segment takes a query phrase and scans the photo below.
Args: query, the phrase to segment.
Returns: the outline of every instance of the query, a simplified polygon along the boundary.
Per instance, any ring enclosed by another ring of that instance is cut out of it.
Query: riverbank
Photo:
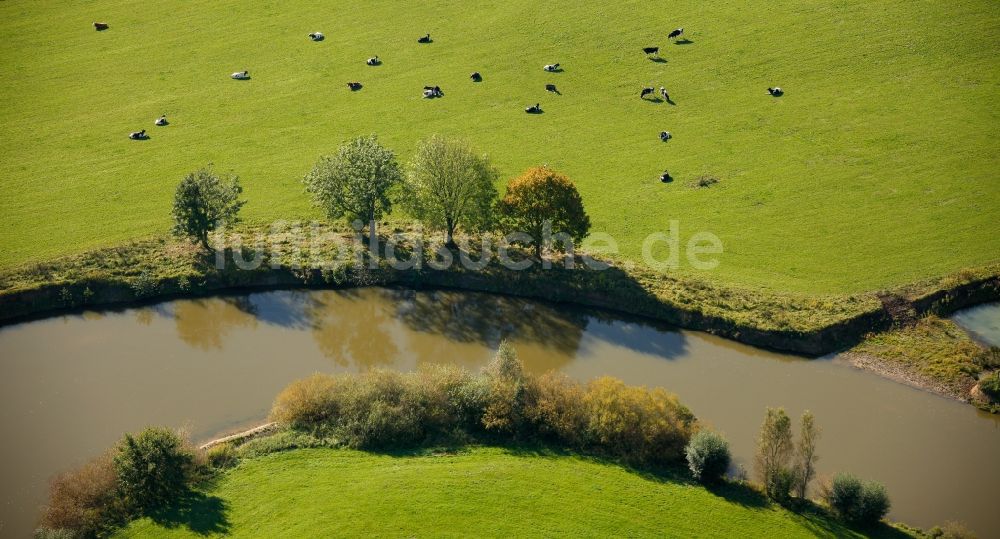
[[[286,237],[248,227],[241,232],[246,236],[261,235],[272,249],[269,253],[241,249],[245,259],[261,256],[259,267],[241,270],[233,259],[233,246],[226,245],[218,269],[219,253],[206,254],[184,240],[162,237],[0,271],[0,325],[65,311],[124,305],[214,294],[229,290],[292,288],[341,288],[378,285],[420,288],[449,288],[496,293],[554,302],[601,308],[660,320],[683,328],[699,330],[763,348],[816,356],[843,350],[861,342],[868,333],[884,331],[904,321],[927,314],[942,316],[971,305],[1000,299],[1000,263],[884,291],[850,295],[806,295],[718,285],[709,282],[610,261],[608,269],[594,270],[582,263],[579,253],[572,270],[555,260],[549,270],[537,263],[522,272],[508,269],[492,258],[481,270],[470,270],[457,263],[438,271],[428,265],[432,253],[424,254],[422,268],[395,270],[382,258],[374,268],[351,261],[335,269],[306,269],[310,260],[336,260],[338,247],[352,239],[344,232],[333,229],[318,231],[332,239],[324,244],[295,245]],[[451,249],[453,257],[480,258]],[[528,253],[518,252],[517,257],[526,258]]]
[[[853,365],[899,382],[965,402],[969,402],[984,410],[996,413],[1000,412],[1000,406],[976,388],[979,379],[1000,368],[1000,354],[978,343],[964,330],[952,321],[931,315],[922,318],[881,333],[870,334],[862,343],[843,354],[844,358]]]
[[[510,270],[493,257],[477,271],[456,263],[445,269],[433,269],[426,253],[416,269],[394,269],[382,258],[373,266],[352,261],[334,269],[305,269],[312,260],[336,260],[338,247],[352,239],[345,232],[332,229],[319,231],[333,239],[323,244],[294,244],[288,236],[264,235],[264,231],[249,226],[241,231],[246,236],[259,235],[271,246],[254,269],[240,269],[234,258],[234,245],[208,255],[188,243],[167,236],[0,272],[0,325],[76,310],[112,307],[245,290],[296,288],[344,288],[370,286],[400,286],[417,289],[455,289],[488,292],[603,309],[651,318],[683,328],[699,330],[762,348],[815,356],[861,347],[852,357],[856,365],[904,383],[968,401],[969,387],[960,368],[940,371],[954,375],[945,379],[900,369],[897,359],[864,344],[885,331],[913,326],[922,316],[944,316],[959,309],[1000,298],[1000,264],[969,270],[891,290],[844,296],[801,295],[723,286],[608,261],[607,270],[591,269],[577,254],[573,269],[554,259],[550,270],[537,263],[523,271]],[[258,254],[242,247],[235,251],[247,260]],[[452,257],[478,258],[453,249]],[[526,259],[530,253],[515,251],[515,258]]]

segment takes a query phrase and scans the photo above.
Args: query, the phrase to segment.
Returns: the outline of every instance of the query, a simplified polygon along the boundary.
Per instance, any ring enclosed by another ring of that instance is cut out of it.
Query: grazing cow
[[[646,87],[641,90],[640,98],[644,100],[647,95],[654,94],[655,90],[654,88],[650,87]]]
[[[314,32],[307,35],[314,41],[322,41],[326,38],[325,37],[322,33],[318,32]]]
[[[558,63],[554,64],[550,64],[546,65],[543,67],[544,71],[549,72],[555,72],[559,70],[560,69],[560,65],[561,64]]]
[[[546,91],[559,94],[559,92],[554,84],[546,84],[545,87]]]
[[[108,23],[98,22],[94,22],[93,25],[96,31],[102,31],[108,29],[109,27]]]
[[[165,115],[162,115],[153,123],[157,126],[165,126],[169,123]]]
[[[773,96],[774,97],[779,97],[783,94],[783,90],[779,87],[769,87],[767,90],[769,95]]]
[[[144,129],[138,132],[133,132],[129,134],[129,138],[133,140],[144,140],[149,137]]]
[[[659,90],[662,97],[665,101],[669,102],[671,101],[668,93],[665,88],[665,87],[661,86]]]
[[[672,138],[672,134],[670,132],[666,131],[662,131],[659,136],[660,136],[661,141],[665,142],[671,139]]]
[[[480,82],[482,81],[482,77],[480,73],[478,72],[474,72],[470,75],[470,79],[474,82]]]
[[[673,181],[672,177],[666,169],[660,177],[660,181],[664,183],[668,183]]]
[[[536,103],[534,106],[530,106],[526,108],[525,107],[525,112],[529,114],[538,114],[542,112],[540,106],[541,105]]]
[[[642,49],[644,53],[648,55],[653,54],[658,54],[659,52],[659,47],[645,47]]]
[[[674,30],[668,34],[668,39],[674,39],[679,37],[683,35],[684,31],[684,28],[679,28]]]
[[[249,73],[248,71],[244,71],[242,72],[235,72],[231,74],[231,78],[237,80],[246,80],[250,79]]]
[[[376,66],[381,64],[381,60],[380,60],[377,55],[366,60],[366,64],[370,66]]]
[[[429,43],[432,41],[429,33],[424,36],[419,38],[418,39],[418,43]]]
[[[356,91],[361,89],[363,85],[359,82],[348,82],[347,85],[351,91]]]

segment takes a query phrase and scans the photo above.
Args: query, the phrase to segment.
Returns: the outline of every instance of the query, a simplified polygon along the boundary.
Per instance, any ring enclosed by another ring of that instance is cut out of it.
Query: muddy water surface
[[[100,452],[126,433],[150,424],[185,427],[199,440],[264,419],[274,396],[289,382],[314,372],[359,371],[375,367],[411,370],[423,363],[455,363],[476,370],[487,362],[501,337],[512,339],[530,371],[559,369],[581,380],[611,374],[629,383],[662,386],[676,393],[702,420],[727,435],[740,462],[749,469],[754,439],[766,406],[784,406],[794,418],[810,408],[823,430],[819,466],[822,473],[844,470],[885,483],[894,501],[891,517],[924,527],[959,519],[984,536],[1000,536],[1000,514],[996,507],[1000,477],[1000,422],[965,405],[906,387],[854,369],[834,359],[808,360],[762,351],[697,332],[682,331],[634,319],[482,294],[369,289],[348,291],[286,291],[174,302],[123,311],[64,316],[0,329],[0,429],[6,442],[0,445],[0,537],[29,535],[50,476]]]

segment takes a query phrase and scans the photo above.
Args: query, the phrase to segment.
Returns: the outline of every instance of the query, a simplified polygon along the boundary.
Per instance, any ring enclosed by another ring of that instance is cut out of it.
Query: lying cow
[[[542,112],[542,108],[541,110],[540,106],[541,105],[536,103],[534,106],[530,106],[526,108],[525,107],[525,112],[529,114],[538,114]]]
[[[482,77],[480,73],[478,72],[474,72],[470,75],[470,79],[474,82],[480,82],[482,81]]]
[[[554,84],[546,84],[545,87],[546,91],[558,94],[560,93]]]
[[[326,38],[325,37],[322,33],[318,32],[314,32],[307,35],[315,42],[322,41]]]
[[[783,94],[783,90],[779,87],[769,87],[767,90],[769,95],[773,96],[774,97],[779,97]]]
[[[148,134],[147,136],[146,131],[144,129],[138,132],[133,132],[128,135],[131,140],[144,140],[148,138]]]
[[[670,132],[666,131],[662,131],[659,136],[660,136],[661,141],[665,142],[671,139],[672,138],[672,134]]]
[[[248,71],[244,71],[242,72],[235,72],[231,74],[231,78],[235,80],[249,80],[250,78],[249,73]]]
[[[380,60],[377,55],[366,60],[366,64],[370,66],[376,66],[381,64],[381,60]]]
[[[555,72],[560,70],[560,65],[561,64],[558,63],[554,64],[550,64],[543,66],[543,70],[547,72]]]
[[[157,126],[165,126],[169,123],[165,115],[162,115],[153,123]]]
[[[102,31],[108,29],[109,27],[108,23],[98,22],[94,22],[93,24],[94,28],[98,31]]]
[[[443,93],[439,86],[424,86],[423,97],[430,98],[443,97]]]
[[[348,82],[347,85],[351,91],[356,91],[361,89],[363,85],[359,82]]]
[[[418,39],[418,43],[426,44],[427,43],[431,43],[431,38],[429,33],[424,36],[419,38]]]

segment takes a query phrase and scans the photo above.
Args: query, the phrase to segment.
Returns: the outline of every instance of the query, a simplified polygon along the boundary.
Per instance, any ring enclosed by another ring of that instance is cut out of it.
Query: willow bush
[[[584,385],[553,372],[539,377],[526,372],[512,347],[503,342],[494,360],[477,375],[456,367],[428,366],[410,374],[376,369],[363,374],[315,375],[292,383],[277,397],[272,410],[272,419],[284,425],[334,438],[338,443],[355,448],[402,448],[441,443],[488,442],[542,442],[624,460],[636,464],[661,464],[682,461],[685,447],[696,428],[695,416],[674,397],[661,389],[629,386],[614,378],[603,377]]]

